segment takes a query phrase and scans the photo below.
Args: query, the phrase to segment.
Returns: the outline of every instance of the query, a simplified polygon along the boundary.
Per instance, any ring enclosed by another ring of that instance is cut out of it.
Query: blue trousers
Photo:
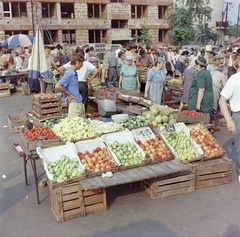
[[[236,157],[237,162],[236,166],[237,168],[237,172],[239,176],[240,174],[240,112],[233,112],[233,114],[232,118],[235,124],[236,128],[236,134],[234,136],[234,146],[236,153],[237,157]]]

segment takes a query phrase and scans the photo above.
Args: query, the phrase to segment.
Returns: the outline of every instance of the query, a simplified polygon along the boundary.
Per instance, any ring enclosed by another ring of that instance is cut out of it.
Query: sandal
[[[215,131],[220,131],[220,128],[214,128]]]
[[[213,134],[215,133],[215,129],[211,128],[213,129],[210,129],[210,133]]]

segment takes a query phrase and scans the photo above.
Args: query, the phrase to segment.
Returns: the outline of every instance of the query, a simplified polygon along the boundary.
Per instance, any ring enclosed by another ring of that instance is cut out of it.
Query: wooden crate
[[[41,110],[41,109],[45,108],[60,107],[62,106],[62,102],[60,101],[47,102],[43,103],[41,102],[39,103],[36,101],[34,99],[32,105],[35,106]]]
[[[37,102],[40,103],[53,102],[60,101],[62,96],[62,94],[56,94],[56,97],[54,98],[49,98],[43,99],[36,97],[33,95],[32,94],[32,99]]]
[[[149,194],[152,199],[156,199],[170,196],[180,194],[187,193],[195,191],[195,175],[196,174],[187,172],[187,173],[180,174],[164,178],[158,179],[153,179],[145,180],[141,182],[141,187]]]
[[[117,92],[113,92],[109,91],[107,93],[107,99],[110,100],[114,101],[116,104],[122,103],[122,102],[118,97],[118,96]]]
[[[9,89],[9,84],[7,83],[2,83],[4,82],[0,83],[0,90],[5,89]]]
[[[142,113],[150,110],[148,108],[137,105],[132,105],[130,106],[126,106],[126,111],[136,114],[140,115],[144,114]]]
[[[23,90],[22,86],[21,85],[19,86],[15,86],[16,91],[18,92],[22,92]]]
[[[96,89],[98,90],[93,89],[93,97],[94,97],[101,100],[107,99],[107,92],[101,92],[103,91]]]
[[[26,139],[23,134],[23,133],[28,129],[24,128],[22,130],[21,128],[20,135],[21,139],[24,145],[28,150],[29,151],[37,150],[35,149],[38,147],[43,147],[53,143],[56,143],[60,141],[60,138],[59,137],[55,135],[55,139],[48,140],[44,140],[32,141],[31,139],[27,140]]]
[[[108,210],[107,209],[106,194],[106,189],[99,189],[91,191],[83,191],[79,182],[54,189],[50,186],[48,182],[50,192],[51,202],[51,210],[57,221],[57,222],[61,223],[68,220],[79,217],[83,217],[90,214]]]
[[[195,184],[195,188],[198,189],[202,188],[215,186],[220,185],[227,184],[232,182],[232,160],[223,157],[216,159],[203,161],[201,162],[197,162],[191,163],[192,166],[195,170],[196,179]]]
[[[8,126],[12,134],[19,133],[23,127],[24,128],[27,129],[27,120],[28,119],[24,118],[23,114],[18,115],[20,116],[12,116],[8,115],[7,120],[8,118]]]
[[[42,115],[52,113],[62,112],[61,106],[56,106],[48,108],[39,108],[34,105],[33,104],[32,110],[40,115]]]
[[[32,110],[33,112],[33,116],[35,116],[37,120],[41,120],[50,118],[51,117],[55,117],[62,116],[62,110],[59,110],[59,112],[54,112],[54,113],[52,112],[44,114],[39,113],[39,111]]]
[[[8,88],[4,89],[1,89],[0,92],[0,98],[5,97],[11,96],[10,89]]]
[[[180,113],[175,113],[175,117],[177,121],[177,122],[190,123],[205,123],[205,124],[210,122],[210,115],[204,116],[195,116],[183,115]]]

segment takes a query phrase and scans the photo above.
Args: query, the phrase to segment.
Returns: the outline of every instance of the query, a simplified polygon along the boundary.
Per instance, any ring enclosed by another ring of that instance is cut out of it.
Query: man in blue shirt
[[[82,102],[82,97],[78,89],[78,76],[76,72],[78,70],[83,66],[84,58],[82,55],[78,54],[73,54],[71,57],[71,67],[65,73],[61,80],[56,84],[55,88],[59,91],[63,93],[65,101],[69,104],[68,117],[72,118],[77,117],[85,117],[85,111],[84,106]]]

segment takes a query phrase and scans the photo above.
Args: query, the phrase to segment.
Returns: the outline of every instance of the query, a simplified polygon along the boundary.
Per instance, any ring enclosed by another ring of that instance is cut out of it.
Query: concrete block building
[[[44,44],[55,44],[57,43],[69,45],[78,45],[90,43],[111,43],[115,44],[128,42],[133,40],[134,35],[139,35],[141,28],[140,24],[145,22],[152,37],[153,43],[167,43],[167,33],[169,29],[169,24],[167,18],[168,11],[166,6],[170,4],[170,0],[97,0],[93,1],[87,0],[11,0],[2,0],[0,3],[0,41],[3,41],[10,36],[21,33],[33,35],[33,26],[39,25],[43,32],[44,40]]]

